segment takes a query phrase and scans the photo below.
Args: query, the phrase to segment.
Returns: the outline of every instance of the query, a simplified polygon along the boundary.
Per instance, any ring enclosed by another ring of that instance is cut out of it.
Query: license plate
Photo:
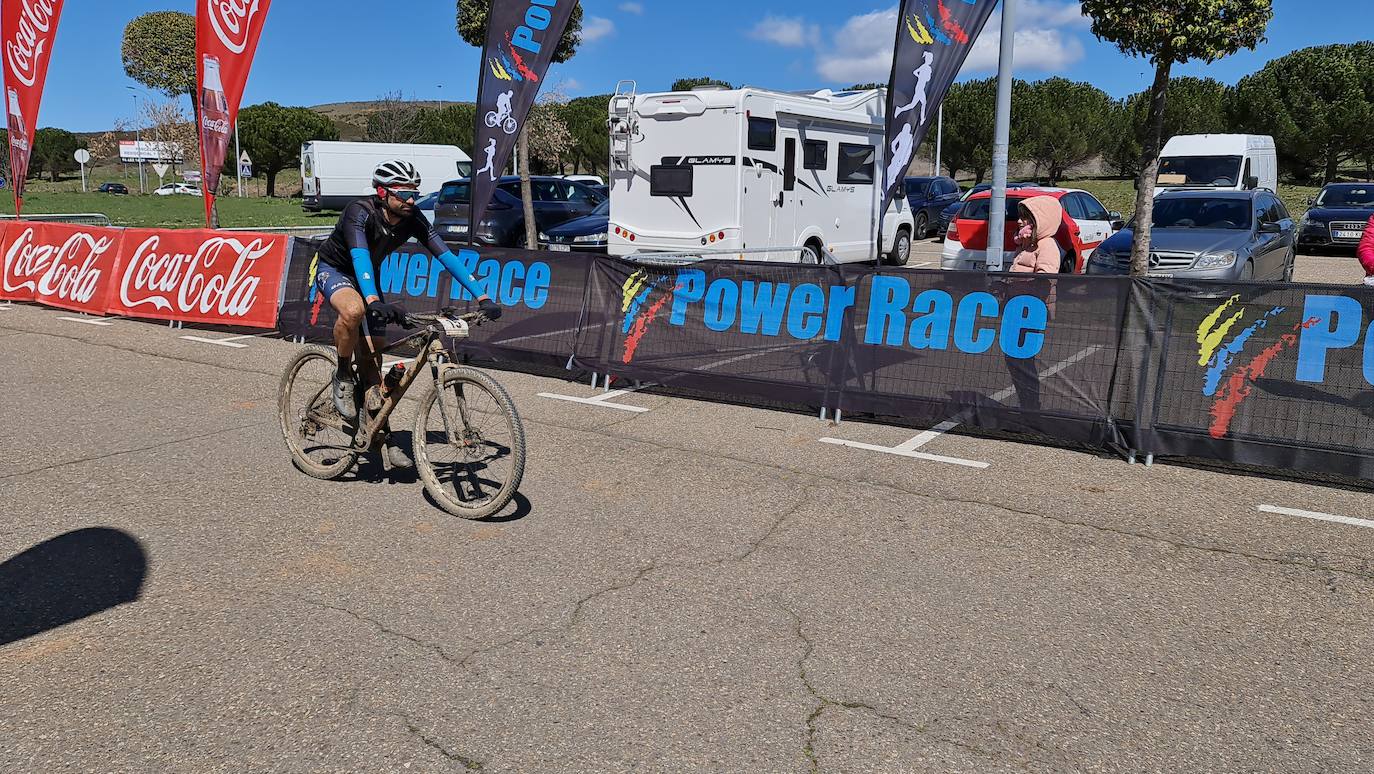
[[[1358,240],[1362,239],[1363,235],[1363,231],[1333,231],[1333,238],[1339,239]]]
[[[450,233],[454,233],[465,234],[468,232],[468,227],[463,225],[451,225],[446,228]]]
[[[551,251],[562,252],[571,252],[571,246],[563,244],[552,244],[548,246]]]

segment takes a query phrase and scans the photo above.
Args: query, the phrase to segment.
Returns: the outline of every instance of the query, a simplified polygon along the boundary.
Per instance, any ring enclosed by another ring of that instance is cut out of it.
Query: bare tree
[[[195,124],[179,101],[160,101],[146,100],[141,103],[140,123],[144,140],[154,142],[159,154],[159,161],[173,165],[173,169],[190,164],[198,164],[199,154],[199,140]]]
[[[418,140],[420,132],[419,114],[422,107],[413,99],[406,99],[401,92],[397,91],[382,95],[374,104],[376,108],[367,116],[366,131],[366,139],[371,142],[394,143],[412,143]]]

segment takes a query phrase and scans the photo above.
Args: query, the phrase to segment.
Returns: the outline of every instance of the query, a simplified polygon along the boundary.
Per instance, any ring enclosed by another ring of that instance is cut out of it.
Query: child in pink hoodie
[[[1364,284],[1368,286],[1374,286],[1374,216],[1371,216],[1365,228],[1363,237],[1357,249],[1357,256],[1366,274]]]

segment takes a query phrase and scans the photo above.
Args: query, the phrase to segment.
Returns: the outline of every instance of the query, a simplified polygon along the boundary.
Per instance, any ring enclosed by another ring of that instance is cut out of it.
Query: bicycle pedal
[[[373,386],[366,391],[365,398],[365,405],[367,410],[374,414],[380,411],[385,403],[385,399],[381,392],[381,388],[377,386]]]

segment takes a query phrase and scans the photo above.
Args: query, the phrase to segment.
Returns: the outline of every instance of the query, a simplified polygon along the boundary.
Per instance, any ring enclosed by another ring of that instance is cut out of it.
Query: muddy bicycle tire
[[[324,373],[331,375],[337,367],[337,356],[333,348],[311,344],[303,348],[287,367],[280,381],[278,399],[278,416],[280,429],[295,466],[302,472],[312,477],[324,480],[335,480],[347,474],[357,464],[358,451],[340,448],[352,442],[352,434],[341,428],[333,428],[338,434],[337,442],[319,448],[339,456],[331,462],[328,457],[318,461],[309,455],[303,428],[308,421],[307,415],[311,406],[318,404],[321,399],[318,384],[307,384],[300,376],[309,365],[322,363],[327,367]],[[334,411],[327,384],[322,399],[328,404],[326,412],[343,424],[342,418]],[[301,396],[312,401],[302,410],[293,405],[293,398]]]
[[[511,502],[523,478],[526,451],[522,424],[514,403],[499,382],[480,370],[455,366],[444,369],[438,382],[421,400],[413,435],[413,452],[417,471],[426,489],[437,504],[450,514],[467,519],[483,519],[499,513]],[[453,444],[450,427],[461,394],[464,410],[471,421],[463,422],[464,444]],[[509,467],[509,472],[501,474],[501,481],[486,480],[498,460]],[[445,405],[441,398],[450,394],[455,395],[447,424],[443,415]],[[460,458],[450,462],[439,459],[445,450]],[[464,496],[485,490],[493,489],[487,497]]]

